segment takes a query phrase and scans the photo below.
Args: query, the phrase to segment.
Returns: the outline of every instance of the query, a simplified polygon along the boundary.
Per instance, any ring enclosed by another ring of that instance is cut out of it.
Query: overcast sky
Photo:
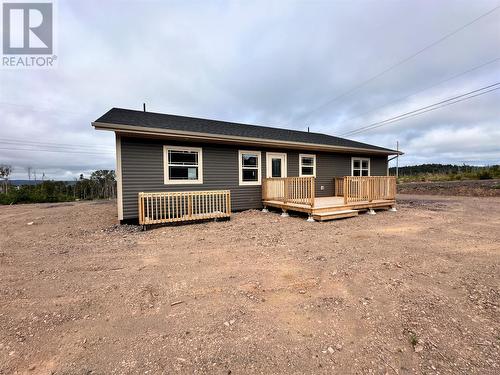
[[[333,99],[499,5],[499,1],[289,1],[100,1],[61,1],[57,2],[56,52],[59,66],[51,70],[0,70],[0,164],[7,163],[14,167],[13,178],[27,178],[26,168],[30,166],[49,178],[68,179],[95,169],[114,168],[114,133],[93,130],[90,123],[112,107],[140,109],[144,101],[150,111],[306,130],[336,135],[500,81],[500,59],[454,79],[450,78],[500,57],[500,8],[483,18],[340,99]],[[500,94],[499,90],[463,102],[353,136],[357,140],[392,148],[399,142],[406,155],[400,159],[403,165],[430,162],[484,164],[500,163]]]

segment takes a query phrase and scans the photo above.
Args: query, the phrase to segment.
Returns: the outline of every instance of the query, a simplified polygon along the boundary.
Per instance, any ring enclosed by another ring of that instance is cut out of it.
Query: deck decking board
[[[315,198],[313,208],[307,205],[290,202],[285,203],[280,201],[268,200],[263,201],[264,206],[279,208],[286,210],[307,213],[311,215],[337,211],[350,210],[363,210],[371,208],[388,208],[396,204],[395,200],[382,200],[364,201],[350,202],[345,205],[342,197],[331,197],[321,197]]]

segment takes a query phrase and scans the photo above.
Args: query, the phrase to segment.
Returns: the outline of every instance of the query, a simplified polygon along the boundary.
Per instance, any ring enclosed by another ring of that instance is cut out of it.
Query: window
[[[302,177],[315,177],[316,175],[316,155],[310,154],[299,154],[299,161],[300,165],[299,176]]]
[[[239,185],[261,185],[261,155],[260,151],[245,151],[239,150]]]
[[[370,174],[370,159],[368,158],[352,158],[352,176],[369,176]]]
[[[202,156],[202,149],[200,148],[168,146],[164,146],[164,184],[199,184],[203,183]]]

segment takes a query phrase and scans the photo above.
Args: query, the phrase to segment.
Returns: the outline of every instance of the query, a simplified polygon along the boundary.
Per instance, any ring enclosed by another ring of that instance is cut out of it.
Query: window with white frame
[[[261,185],[261,155],[260,151],[247,151],[239,150],[239,185]]]
[[[299,154],[299,169],[300,167],[299,173],[300,171],[299,176],[302,177],[315,177],[316,175],[316,155],[312,154]]]
[[[370,174],[370,159],[368,158],[352,158],[352,176],[369,176]]]
[[[164,146],[164,184],[199,184],[203,183],[202,154],[202,148],[171,146]]]

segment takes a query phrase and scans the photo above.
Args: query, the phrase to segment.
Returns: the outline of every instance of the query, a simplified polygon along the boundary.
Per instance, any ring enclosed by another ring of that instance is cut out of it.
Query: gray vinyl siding
[[[370,158],[370,175],[375,176],[382,176],[387,174],[387,157],[373,156],[369,156],[361,154],[349,154],[327,153],[316,153],[316,197],[332,196],[334,189],[334,177],[351,176],[352,172],[351,167],[351,161],[352,157],[365,157]]]
[[[370,159],[370,172],[372,176],[383,176],[387,175],[388,171],[388,166],[387,157],[379,157],[381,156],[373,157],[373,155]]]
[[[258,209],[262,207],[261,200],[261,186],[239,186],[238,150],[256,150],[261,151],[261,177],[266,178],[266,152],[287,152],[287,173],[288,177],[299,176],[299,154],[312,152],[302,152],[295,150],[269,149],[244,146],[170,141],[166,140],[125,137],[121,137],[123,208],[123,219],[136,219],[138,215],[138,192],[145,192],[217,190],[227,189],[231,191],[231,202],[233,210]],[[203,184],[164,185],[163,145],[195,147],[201,147],[203,155]],[[333,177],[351,175],[351,155],[345,154],[323,153],[316,153],[316,196],[331,196],[333,192]],[[387,171],[387,157],[370,157],[371,175],[385,175]],[[354,156],[369,157],[361,154]]]

